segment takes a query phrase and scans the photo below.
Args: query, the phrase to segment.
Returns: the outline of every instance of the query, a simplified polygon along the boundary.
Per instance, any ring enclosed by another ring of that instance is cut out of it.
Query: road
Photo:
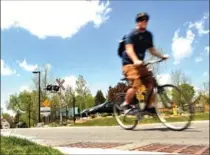
[[[130,143],[130,144],[119,146],[119,149],[131,149],[137,146],[142,146],[147,145],[153,143],[178,144],[203,145],[209,145],[209,121],[203,121],[199,122],[193,122],[190,128],[184,131],[179,132],[173,131],[167,129],[161,124],[140,125],[133,131],[127,131],[123,129],[118,126],[110,127],[68,127],[46,128],[38,128],[5,130],[1,130],[2,133],[9,133],[21,135],[28,137],[35,140],[40,140],[41,143],[53,146],[68,145],[72,143],[79,142],[105,142]]]

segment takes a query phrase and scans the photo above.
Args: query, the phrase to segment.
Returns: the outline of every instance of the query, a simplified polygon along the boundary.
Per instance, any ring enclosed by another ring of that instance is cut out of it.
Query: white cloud
[[[73,75],[69,75],[69,76],[64,77],[65,82],[64,82],[63,86],[66,88],[69,86],[73,88],[74,90],[76,87],[76,83],[77,77]]]
[[[20,88],[20,92],[27,91],[31,91],[30,87],[27,85],[22,85]]]
[[[89,87],[90,91],[91,89],[91,93],[94,97],[99,89],[100,90],[104,93],[103,94],[105,98],[108,90],[109,84],[105,83],[93,83],[95,84],[90,84]]]
[[[102,24],[109,18],[108,14],[111,10],[110,6],[109,1],[105,2],[101,2],[98,0],[92,1],[1,1],[1,28],[4,30],[13,27],[19,27],[23,28],[27,30],[34,35],[42,39],[43,39],[49,36],[56,36],[64,38],[71,37],[77,33],[80,29],[89,23],[93,23],[96,29]]]
[[[52,67],[51,64],[47,63],[49,64],[45,64],[45,69],[49,71],[49,69],[50,71]]]
[[[27,71],[33,71],[38,68],[38,67],[37,63],[36,65],[27,64],[27,62],[24,58],[23,62],[17,61],[19,60],[15,61],[19,64],[19,66]]]
[[[194,60],[197,62],[199,62],[203,61],[203,58],[202,57],[198,57]]]
[[[203,75],[203,76],[207,76],[208,74],[208,72],[204,72]]]
[[[173,64],[177,64],[179,63],[181,59],[191,56],[193,48],[192,49],[192,44],[195,38],[195,34],[190,30],[187,30],[186,35],[185,37],[179,36],[179,30],[180,32],[179,28],[176,32],[175,30],[174,36],[172,40],[172,48],[173,56],[175,60],[175,63]]]
[[[17,74],[18,78],[20,75],[21,74]]]
[[[161,74],[157,75],[157,80],[160,85],[165,84],[167,84],[171,82],[170,78],[170,74],[166,73],[165,74]]]
[[[176,30],[174,34],[174,36],[172,40],[172,50],[173,56],[175,61],[174,64],[179,64],[181,60],[192,55],[193,51],[193,44],[198,42],[195,39],[195,38],[197,35],[201,36],[209,33],[209,28],[207,29],[203,28],[208,24],[207,20],[209,16],[207,12],[202,18],[202,19],[195,22],[185,22],[183,26],[188,26],[186,30],[186,35],[185,37],[179,36],[180,29]],[[193,33],[193,28],[195,28],[196,29],[198,33]],[[209,48],[205,49],[208,50],[208,49]]]
[[[204,50],[205,52],[209,53],[209,46],[206,46]]]
[[[4,60],[1,59],[1,75],[4,76],[9,76],[15,74],[16,74],[16,70],[11,69],[11,68],[4,63]]]
[[[208,13],[204,14],[204,15],[201,20],[199,20],[193,23],[194,22],[190,22],[189,24],[189,28],[196,28],[198,32],[199,35],[201,36],[205,34],[208,34],[209,33],[209,29],[204,29],[204,25],[209,18],[209,13]]]
[[[87,84],[86,86],[90,89],[92,95],[95,96],[97,91],[100,89],[103,92],[104,96],[107,94],[107,89],[108,91],[109,84],[105,83],[97,83],[89,84],[88,80],[87,82],[86,80]],[[74,90],[76,87],[76,81],[78,77],[73,75],[69,75],[63,78],[65,81],[63,85],[66,89],[69,86],[73,88]]]

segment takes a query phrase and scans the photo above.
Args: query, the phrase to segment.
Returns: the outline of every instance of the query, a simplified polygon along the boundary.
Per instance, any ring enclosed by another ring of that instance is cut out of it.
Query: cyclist
[[[149,74],[147,67],[141,66],[145,57],[146,50],[150,50],[148,51],[154,56],[158,57],[162,59],[167,59],[168,57],[167,55],[163,55],[157,51],[153,44],[153,36],[151,32],[147,30],[147,27],[149,19],[149,15],[146,13],[138,13],[135,19],[136,23],[136,28],[126,35],[124,40],[125,44],[125,50],[122,54],[122,60],[123,68],[122,66],[123,73],[128,80],[132,87],[127,90],[124,103],[120,106],[124,109],[128,109],[131,107],[130,104],[136,92],[138,87],[142,84],[144,84],[146,88],[146,99],[149,95],[150,100],[147,100],[146,103],[145,111],[152,113],[155,113],[155,109],[153,104],[154,100],[154,96],[152,93],[153,77],[149,76],[142,81],[140,79],[141,76],[144,76]]]

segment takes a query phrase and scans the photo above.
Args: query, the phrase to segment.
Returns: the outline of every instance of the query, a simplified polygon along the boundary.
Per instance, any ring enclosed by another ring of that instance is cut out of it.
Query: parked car
[[[111,102],[106,102],[99,105],[95,106],[94,107],[83,110],[82,112],[75,115],[77,117],[87,117],[89,115],[99,113],[107,113],[112,114],[113,112],[113,103]]]
[[[91,108],[88,113],[90,114],[103,113],[113,113],[113,103],[111,102],[107,102],[103,103],[94,107]]]

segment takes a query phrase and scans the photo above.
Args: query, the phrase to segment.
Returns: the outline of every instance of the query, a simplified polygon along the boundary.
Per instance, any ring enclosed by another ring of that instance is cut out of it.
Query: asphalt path
[[[15,129],[5,129],[1,130],[1,133],[10,133],[16,135],[21,135],[27,137],[29,137],[34,140],[38,140],[42,143],[48,145],[56,147],[62,145],[66,145],[77,142],[108,142],[127,143],[131,143],[127,145],[121,146],[121,149],[129,149],[133,147],[138,146],[145,145],[153,143],[178,144],[203,145],[209,145],[209,121],[195,121],[189,128],[183,131],[173,131],[169,130],[161,124],[140,125],[133,131],[129,131],[125,130],[118,126],[108,127],[66,127],[44,128],[37,128]]]

